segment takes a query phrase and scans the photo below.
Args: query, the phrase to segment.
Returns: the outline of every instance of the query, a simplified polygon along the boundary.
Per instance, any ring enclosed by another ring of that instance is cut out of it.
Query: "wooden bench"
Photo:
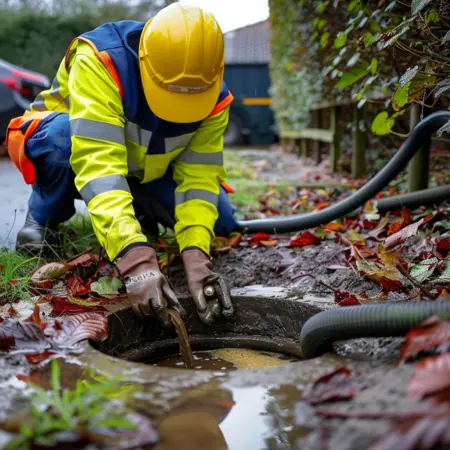
[[[301,130],[285,130],[280,133],[281,142],[284,149],[289,148],[296,147],[300,150],[302,157],[307,158],[307,140],[313,140],[313,153],[318,164],[321,159],[321,151],[324,143],[329,144],[330,148],[331,167],[333,172],[337,172],[337,167],[341,152],[340,146],[342,137],[342,130],[338,125],[339,117],[339,113],[342,106],[353,105],[353,132],[352,177],[356,179],[361,177],[366,174],[365,153],[365,134],[360,129],[360,123],[364,118],[364,108],[358,109],[355,103],[348,101],[330,102],[318,103],[311,105],[310,109],[312,116],[312,128]],[[319,128],[321,124],[323,112],[330,109],[330,125],[329,129],[325,129]]]

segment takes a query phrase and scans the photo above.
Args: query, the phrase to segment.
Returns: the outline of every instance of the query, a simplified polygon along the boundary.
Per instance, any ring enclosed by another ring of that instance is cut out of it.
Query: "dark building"
[[[245,141],[252,145],[271,144],[274,140],[274,118],[270,108],[271,100],[269,93],[270,82],[268,66],[270,59],[270,49],[269,45],[270,33],[269,21],[266,20],[225,33],[225,80],[235,99],[231,107],[229,124],[225,136],[225,145],[232,145]]]

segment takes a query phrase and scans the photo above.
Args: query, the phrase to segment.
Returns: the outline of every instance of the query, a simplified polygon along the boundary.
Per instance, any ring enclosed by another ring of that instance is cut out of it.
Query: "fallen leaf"
[[[434,257],[435,258],[427,259],[422,261],[418,264],[411,267],[410,272],[411,277],[418,283],[421,284],[431,277],[435,270],[437,266],[438,259]]]
[[[35,271],[31,276],[31,282],[39,282],[45,280],[58,279],[72,267],[69,264],[61,262],[53,262],[46,264]]]
[[[446,237],[439,240],[436,247],[438,251],[444,254],[448,253],[450,250],[450,237]]]
[[[388,224],[389,220],[387,216],[384,216],[379,222],[377,227],[368,233],[367,237],[371,238],[375,240],[379,240],[380,239],[380,235],[386,232],[386,227]]]
[[[361,386],[355,380],[351,371],[345,367],[342,367],[317,379],[312,386],[307,387],[302,394],[302,400],[310,404],[314,405],[326,402],[349,400],[358,392]]]
[[[361,304],[359,300],[353,295],[348,297],[347,297],[337,302],[338,306],[344,307],[347,306],[356,306]]]
[[[24,382],[28,383],[30,382],[38,386],[40,385],[40,376],[39,374],[27,375],[22,374],[18,374],[17,373],[16,378]]]
[[[103,297],[108,298],[113,298],[119,296],[119,290],[123,285],[119,278],[113,278],[105,276],[98,279],[98,281],[91,284],[91,291]]]
[[[100,301],[94,302],[90,302],[89,300],[85,300],[82,305],[82,299],[77,299],[73,297],[62,297],[54,295],[47,297],[53,305],[52,312],[53,315],[81,313],[86,312],[103,311],[106,309],[98,303]]]
[[[84,283],[79,276],[75,274],[72,274],[67,277],[66,282],[66,286],[68,293],[72,296],[77,297],[89,294],[90,290],[90,286]]]
[[[302,247],[304,246],[316,244],[320,242],[320,238],[317,236],[308,231],[305,232],[299,235],[295,236],[290,240],[289,247]]]
[[[241,241],[242,240],[242,236],[240,233],[234,232],[235,233],[231,233],[230,237],[228,239],[228,245],[231,247],[237,247]]]
[[[56,320],[47,326],[44,332],[46,337],[48,338],[53,348],[64,349],[70,349],[74,347],[79,343],[84,340],[90,339],[96,342],[100,342],[106,339],[108,334],[108,321],[103,315],[96,313],[84,313],[67,317],[60,321]]]
[[[262,241],[260,240],[266,240],[264,241],[270,240],[270,235],[265,233],[257,233],[257,234],[251,237],[250,239],[250,243],[254,245],[254,244],[258,244]]]
[[[435,357],[428,358],[416,364],[416,373],[410,380],[408,386],[408,394],[414,397],[421,399],[428,395],[445,389],[450,387],[450,353],[446,353]]]
[[[419,352],[430,349],[437,346],[450,341],[450,322],[444,321],[436,316],[432,316],[413,329],[409,331],[405,337],[405,340],[401,347],[401,356],[400,363],[404,362],[410,358],[415,357]]]
[[[380,267],[380,265],[376,263],[363,260],[358,260],[356,263],[359,271],[368,278],[380,284],[386,292],[401,290],[405,289],[405,287],[400,279],[401,275],[399,271],[394,267]]]
[[[261,240],[260,243],[262,246],[267,247],[271,247],[275,246],[278,242],[279,241],[275,239],[273,240]]]
[[[365,240],[364,236],[363,236],[355,231],[356,230],[350,230],[346,233],[346,237],[352,242],[360,242],[364,243],[365,241]]]
[[[37,303],[36,305],[35,303],[32,315],[27,318],[26,321],[35,323],[36,324],[42,329],[44,329],[46,325],[46,324],[41,318],[41,312],[40,307]]]
[[[393,234],[394,234],[400,230],[403,226],[403,221],[401,220],[399,221],[397,221],[389,225],[388,234],[388,236],[391,236]]]
[[[386,248],[390,248],[402,243],[407,239],[412,236],[417,235],[420,227],[424,222],[424,218],[420,219],[420,220],[405,227],[396,233],[392,235],[385,239],[384,244]]]
[[[29,363],[33,365],[37,365],[41,362],[56,354],[55,352],[49,351],[48,350],[38,353],[27,353],[25,356],[28,362]]]
[[[98,257],[94,254],[90,252],[85,252],[74,259],[66,263],[69,266],[71,270],[72,269],[79,266],[84,267],[90,267],[93,263],[97,263],[98,261]]]
[[[25,348],[29,346],[40,345],[45,345],[45,337],[42,330],[37,324],[30,322],[22,322],[14,318],[11,318],[4,321],[0,326],[0,347],[9,347],[14,346],[20,348]]]
[[[391,429],[371,448],[374,450],[423,450],[444,448],[450,444],[450,434],[448,431],[450,427],[450,415],[444,413],[440,415],[432,416],[425,415],[418,418],[412,418],[396,421],[391,425]]]
[[[335,232],[341,232],[345,231],[345,229],[343,225],[339,223],[329,223],[323,227],[325,231],[334,233]]]

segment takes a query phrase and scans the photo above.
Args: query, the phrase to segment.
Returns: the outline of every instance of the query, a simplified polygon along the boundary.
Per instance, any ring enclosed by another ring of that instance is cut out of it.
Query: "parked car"
[[[8,124],[11,119],[22,114],[24,110],[28,109],[30,104],[40,92],[50,86],[49,80],[46,76],[14,65],[0,59],[0,148],[6,136],[6,129]]]

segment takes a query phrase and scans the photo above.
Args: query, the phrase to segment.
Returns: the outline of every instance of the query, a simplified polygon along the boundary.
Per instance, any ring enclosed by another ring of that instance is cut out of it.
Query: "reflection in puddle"
[[[220,426],[222,432],[230,450],[245,450],[252,449],[257,450],[266,448],[265,443],[265,438],[271,435],[271,425],[265,419],[267,401],[270,397],[266,388],[255,387],[253,388],[232,388],[233,399],[236,403]]]
[[[231,371],[241,369],[252,370],[283,365],[296,360],[284,355],[274,353],[244,349],[234,349],[231,348],[208,351],[196,351],[193,355],[193,368],[198,370]],[[173,355],[153,362],[153,366],[185,368],[185,365],[181,355]]]

